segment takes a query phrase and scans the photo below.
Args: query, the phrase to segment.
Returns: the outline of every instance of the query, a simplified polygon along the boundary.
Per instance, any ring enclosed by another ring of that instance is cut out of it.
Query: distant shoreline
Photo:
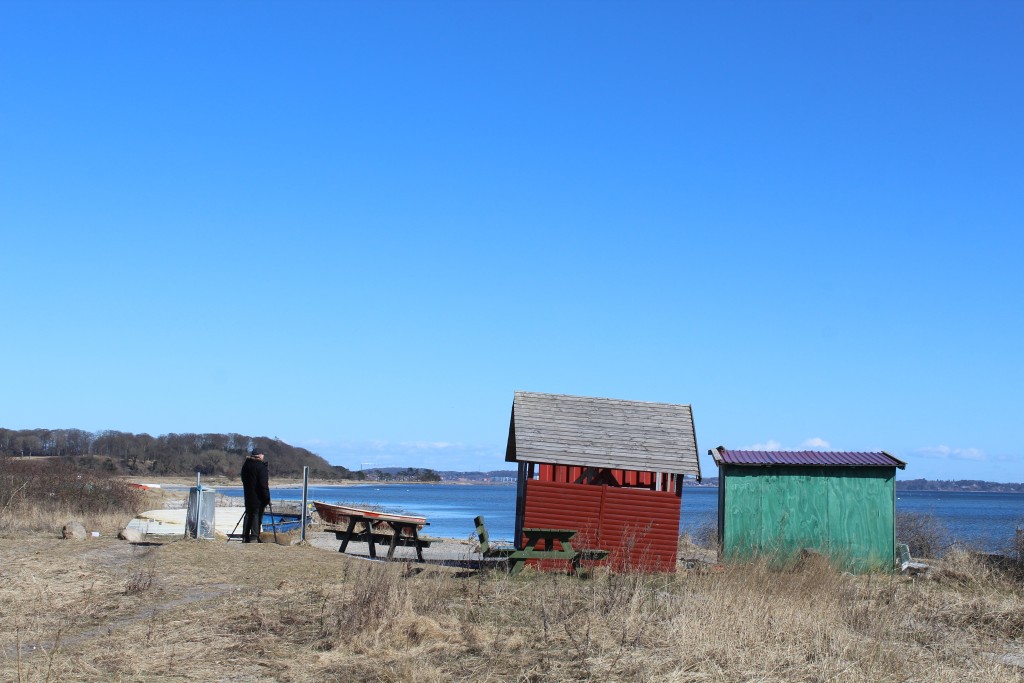
[[[432,482],[412,481],[343,480],[319,480],[309,479],[309,488],[346,488],[364,486],[405,486],[414,485],[421,486],[454,485],[515,486],[515,482],[492,482],[465,480]],[[143,485],[150,484],[169,489],[188,488],[196,485],[196,479],[184,477],[132,477],[121,477],[128,483]],[[225,487],[242,487],[240,479],[212,476],[199,479],[204,487],[214,489]],[[270,484],[271,488],[300,488],[303,483],[302,479],[290,478],[277,478],[270,476]]]
[[[1024,484],[973,481],[961,487],[948,485],[936,488],[924,487],[930,480],[907,480],[914,483],[907,487],[901,480],[897,480],[895,488],[897,493],[911,492],[916,493],[991,493],[1024,494]],[[309,487],[326,488],[343,488],[363,486],[393,486],[400,485],[433,486],[437,485],[484,486],[516,486],[515,482],[501,482],[470,480],[447,480],[431,482],[422,481],[341,480],[320,480],[310,479]],[[162,487],[190,487],[195,485],[196,481],[195,477],[169,476],[123,476],[122,479],[129,483],[146,484],[158,484]],[[200,479],[203,485],[211,488],[224,487],[241,487],[240,479],[231,477],[211,476]],[[302,478],[276,478],[271,475],[271,487],[280,487],[297,488],[302,486]],[[684,484],[683,490],[702,489],[718,489],[717,484]]]

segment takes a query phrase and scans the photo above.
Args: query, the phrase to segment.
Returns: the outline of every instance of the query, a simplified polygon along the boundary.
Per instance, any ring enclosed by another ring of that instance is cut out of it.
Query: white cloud
[[[415,451],[426,450],[437,450],[457,448],[462,448],[463,444],[442,442],[415,441],[413,442],[402,442],[397,445],[406,449]]]
[[[781,444],[774,440],[768,440],[767,442],[755,444],[741,448],[740,450],[771,451],[776,451],[781,450]]]
[[[944,445],[921,448],[917,452],[924,457],[931,458],[977,461],[987,460],[986,454],[980,449],[971,447],[967,448],[954,448]]]
[[[316,452],[333,464],[341,464],[353,469],[364,469],[372,467],[412,466],[436,469],[476,470],[511,469],[504,461],[505,448],[503,442],[494,444],[469,444],[458,442],[420,440],[398,441],[377,440],[322,442]]]
[[[814,437],[804,441],[801,446],[805,448],[821,448],[826,449],[830,447],[830,443],[819,437]]]

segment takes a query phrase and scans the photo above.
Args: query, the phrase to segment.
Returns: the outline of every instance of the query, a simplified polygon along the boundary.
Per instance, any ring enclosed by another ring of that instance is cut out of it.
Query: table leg
[[[371,559],[376,559],[376,553],[373,532],[372,522],[368,520],[364,520],[365,528],[368,542],[369,554]]]
[[[393,531],[387,555],[387,559],[388,561],[392,560],[399,537],[401,526],[396,527],[393,523],[389,523]]]
[[[419,562],[424,562],[422,551],[422,546],[418,534],[417,526],[413,525],[412,528],[413,537],[415,545],[417,557]]]
[[[346,532],[338,552],[345,552],[348,544],[351,538],[353,530],[357,523],[357,519],[350,517],[348,523]]]

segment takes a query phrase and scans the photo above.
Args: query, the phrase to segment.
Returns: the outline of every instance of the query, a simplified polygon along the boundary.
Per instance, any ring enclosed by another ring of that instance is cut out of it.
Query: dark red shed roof
[[[708,452],[719,466],[723,464],[743,466],[832,466],[855,467],[897,467],[904,470],[906,463],[883,451],[877,452],[848,452],[728,450],[720,446]]]

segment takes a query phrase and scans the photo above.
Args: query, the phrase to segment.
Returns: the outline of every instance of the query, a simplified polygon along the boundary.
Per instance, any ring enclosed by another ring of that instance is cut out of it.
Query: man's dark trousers
[[[250,541],[262,542],[259,536],[262,525],[264,511],[266,506],[261,503],[255,503],[253,504],[246,504],[243,524],[242,535],[243,542],[252,542]]]

